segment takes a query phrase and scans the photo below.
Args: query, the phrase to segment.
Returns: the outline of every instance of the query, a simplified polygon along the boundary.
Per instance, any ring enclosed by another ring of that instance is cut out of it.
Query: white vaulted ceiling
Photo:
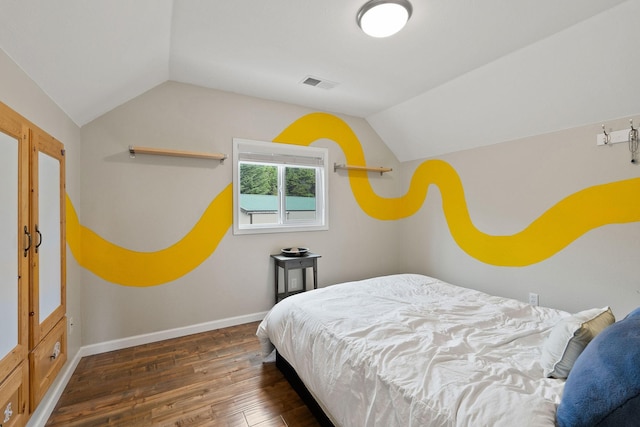
[[[11,0],[0,0],[0,47],[80,126],[167,80],[177,81],[366,118],[400,160],[411,160],[492,143],[513,138],[640,112],[636,101],[610,102],[639,80],[620,68],[640,65],[637,26],[624,22],[626,16],[639,16],[640,0],[487,0],[474,2],[461,0],[412,0],[413,14],[406,28],[388,39],[375,39],[362,34],[354,19],[365,0]],[[308,75],[337,84],[331,89],[321,89],[299,83]]]

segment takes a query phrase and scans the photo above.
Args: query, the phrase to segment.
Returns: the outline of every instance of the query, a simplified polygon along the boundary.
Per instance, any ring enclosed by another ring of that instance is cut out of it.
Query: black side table
[[[317,259],[321,257],[321,255],[313,253],[308,253],[304,256],[296,257],[290,257],[279,254],[270,255],[275,261],[275,295],[276,303],[291,295],[306,291],[306,268],[313,268],[313,288],[317,290]],[[302,269],[302,289],[290,292],[289,289],[289,271],[294,269]],[[284,273],[284,292],[279,294],[278,290],[279,272],[280,268],[282,268]]]

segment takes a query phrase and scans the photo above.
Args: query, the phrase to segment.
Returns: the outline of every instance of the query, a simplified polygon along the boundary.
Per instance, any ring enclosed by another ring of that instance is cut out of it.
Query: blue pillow
[[[624,319],[608,327],[591,341],[577,359],[567,379],[561,402],[557,411],[557,425],[561,427],[598,426],[637,426],[640,415],[640,307],[632,312]]]

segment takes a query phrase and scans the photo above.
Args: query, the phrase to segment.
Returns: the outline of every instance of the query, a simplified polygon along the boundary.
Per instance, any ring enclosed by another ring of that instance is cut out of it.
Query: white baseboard
[[[135,346],[189,335],[262,320],[267,312],[262,312],[212,321],[178,328],[99,343],[81,347],[71,360],[65,364],[57,378],[43,398],[27,424],[27,427],[44,427],[82,357],[88,356]]]
[[[263,319],[267,312],[263,312],[212,321],[188,326],[161,331],[145,334],[89,345],[82,348],[86,353],[84,355],[92,355],[150,343],[194,334],[223,328],[261,320]]]

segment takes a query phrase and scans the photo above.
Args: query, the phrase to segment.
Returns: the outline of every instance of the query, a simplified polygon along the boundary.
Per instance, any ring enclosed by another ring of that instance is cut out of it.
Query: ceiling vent
[[[307,76],[300,82],[303,84],[323,89],[328,90],[333,88],[339,84],[328,80],[313,76]]]

